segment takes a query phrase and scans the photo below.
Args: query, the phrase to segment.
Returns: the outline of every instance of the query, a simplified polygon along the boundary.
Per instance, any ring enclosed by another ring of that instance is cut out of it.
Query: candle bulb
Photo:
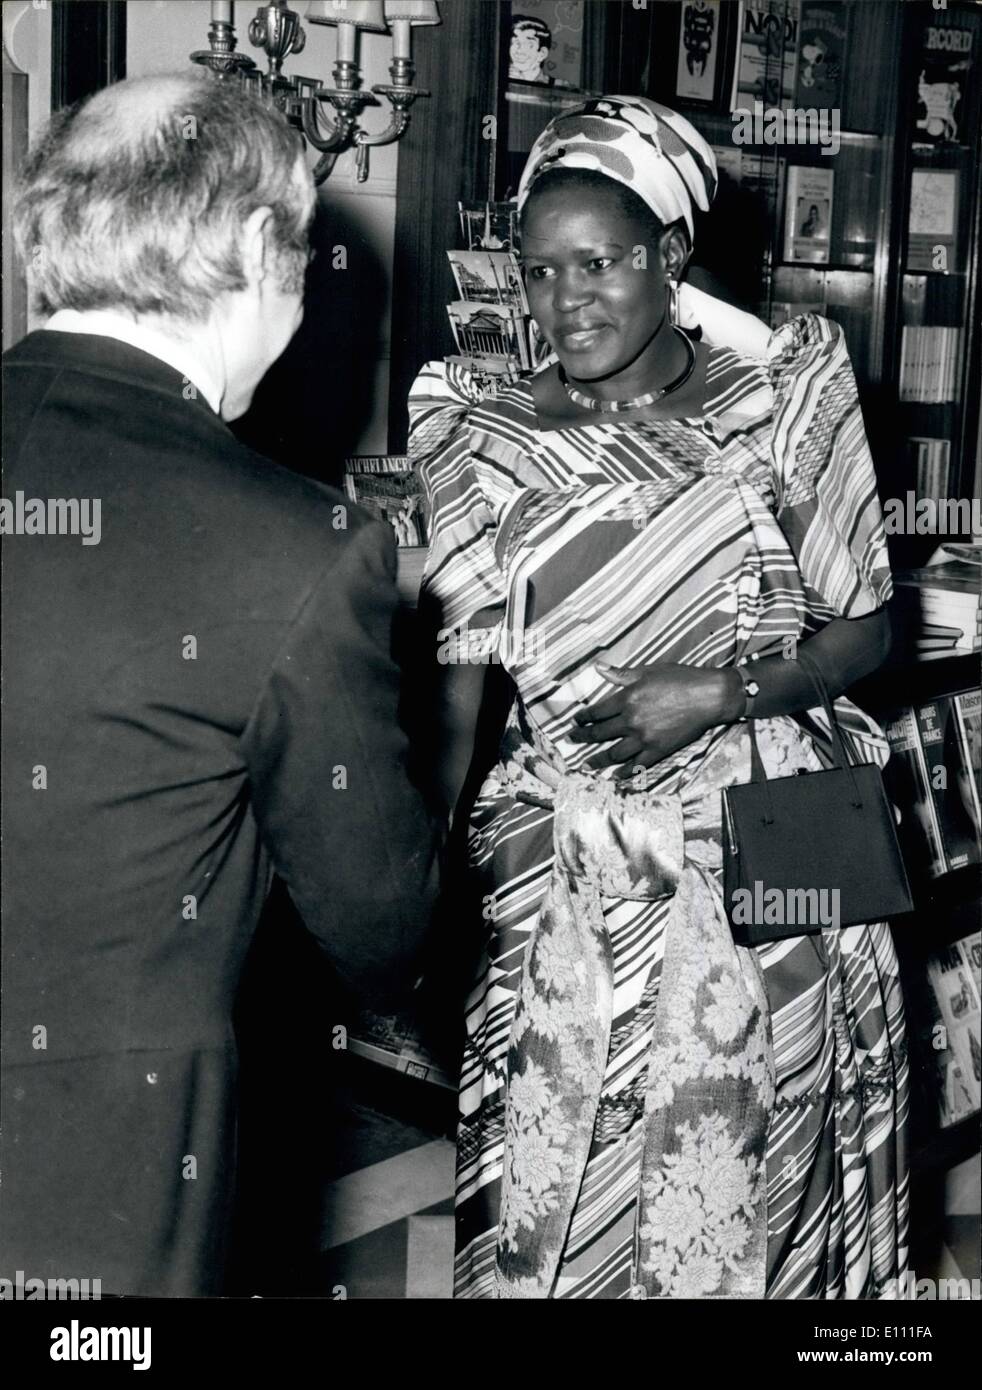
[[[397,19],[392,22],[391,26],[393,37],[393,57],[397,59],[409,59],[411,55],[410,43],[411,25],[409,19]]]
[[[230,0],[223,3],[222,0],[212,0],[211,9],[211,19],[213,23],[221,22],[232,23],[232,17],[233,5]]]
[[[355,62],[355,56],[357,33],[355,24],[343,23],[338,25],[338,40],[337,61]]]

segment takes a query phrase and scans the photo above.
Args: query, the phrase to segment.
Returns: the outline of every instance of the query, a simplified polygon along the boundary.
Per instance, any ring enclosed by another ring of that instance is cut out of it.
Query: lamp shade
[[[383,0],[313,0],[306,16],[309,22],[317,24],[334,25],[350,24],[365,30],[383,33],[387,32],[387,26]]]
[[[436,0],[384,0],[384,11],[386,20],[390,25],[396,21],[407,20],[413,25],[439,25],[441,21]]]

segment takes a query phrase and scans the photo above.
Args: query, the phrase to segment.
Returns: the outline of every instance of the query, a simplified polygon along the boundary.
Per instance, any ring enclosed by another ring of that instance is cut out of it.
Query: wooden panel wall
[[[413,378],[425,360],[455,351],[445,310],[454,290],[445,251],[460,244],[457,200],[488,197],[489,168],[494,158],[493,142],[485,138],[487,116],[498,116],[497,58],[499,45],[499,6],[495,3],[474,3],[470,0],[444,0],[440,7],[442,25],[427,32],[413,45],[417,64],[416,83],[433,94],[416,102],[410,126],[400,145],[393,273],[392,348],[389,421],[389,451],[404,452],[407,424],[406,400]]]

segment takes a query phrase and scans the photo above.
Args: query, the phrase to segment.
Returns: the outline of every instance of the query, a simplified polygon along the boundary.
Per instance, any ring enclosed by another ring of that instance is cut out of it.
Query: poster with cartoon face
[[[579,88],[582,82],[583,0],[516,0],[512,13],[508,80],[536,83],[544,85]]]

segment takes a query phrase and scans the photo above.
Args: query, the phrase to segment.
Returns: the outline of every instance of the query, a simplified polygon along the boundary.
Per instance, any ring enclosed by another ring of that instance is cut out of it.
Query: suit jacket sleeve
[[[394,539],[389,527],[372,522],[350,535],[337,561],[321,576],[286,636],[243,737],[257,821],[274,862],[309,930],[317,937],[343,979],[361,995],[395,994],[413,983],[416,959],[430,920],[436,884],[437,828],[406,772],[406,740],[398,722],[399,670],[391,656],[391,628],[396,600]]]

